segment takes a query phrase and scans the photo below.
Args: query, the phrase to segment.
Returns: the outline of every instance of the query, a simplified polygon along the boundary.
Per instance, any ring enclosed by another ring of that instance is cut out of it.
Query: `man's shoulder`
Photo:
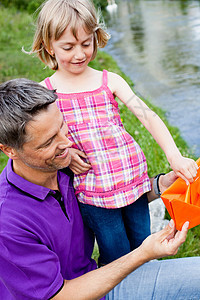
[[[9,220],[8,216],[12,214],[11,212],[14,211],[12,212],[16,213],[17,208],[21,206],[20,200],[19,202],[20,196],[18,192],[17,193],[15,188],[7,179],[7,167],[5,167],[5,168],[0,175],[0,224],[5,223],[7,224],[8,218]],[[1,228],[1,224],[0,226]]]
[[[6,179],[6,172],[7,174],[6,168],[8,167],[5,167],[1,173],[0,176],[0,197],[2,197],[6,192],[9,186],[9,185]]]

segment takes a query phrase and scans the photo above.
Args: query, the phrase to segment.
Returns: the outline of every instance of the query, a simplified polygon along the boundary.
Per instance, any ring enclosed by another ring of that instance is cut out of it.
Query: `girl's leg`
[[[158,261],[155,260],[145,264],[132,273],[119,284],[106,296],[106,300],[139,300],[143,299],[148,300],[196,300],[200,300],[200,286],[199,282],[200,274],[200,257],[192,257],[190,258],[174,259]]]
[[[92,230],[95,234],[96,238],[99,248],[100,255],[99,260],[99,265],[103,265],[109,263],[114,260],[130,252],[130,244],[126,234],[126,229],[125,231],[124,223],[122,217],[121,209],[109,209],[97,207],[90,205],[79,203],[81,213],[83,218],[84,224]]]
[[[150,216],[148,202],[147,195],[145,194],[132,204],[127,206],[122,209],[124,222],[130,244],[132,250],[138,247],[143,241],[147,236],[151,234],[150,225]]]

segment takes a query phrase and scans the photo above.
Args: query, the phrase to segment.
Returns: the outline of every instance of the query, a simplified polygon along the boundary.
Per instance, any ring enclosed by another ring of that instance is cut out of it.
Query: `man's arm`
[[[162,193],[178,178],[173,171],[172,171],[168,173],[160,176],[159,179],[158,184],[160,192]],[[151,191],[147,193],[148,201],[149,203],[154,200],[160,197],[159,196],[159,195],[155,193],[155,191],[153,185],[154,178],[150,178],[151,186]]]
[[[176,232],[173,220],[171,220],[169,224],[161,231],[147,237],[141,246],[128,254],[109,264],[72,280],[65,280],[63,288],[53,299],[56,300],[83,300],[81,299],[93,300],[100,299],[116,286],[119,283],[129,274],[145,263],[153,259],[157,259],[166,256],[176,254],[180,245],[185,241],[188,228],[188,222],[185,223],[181,231]]]

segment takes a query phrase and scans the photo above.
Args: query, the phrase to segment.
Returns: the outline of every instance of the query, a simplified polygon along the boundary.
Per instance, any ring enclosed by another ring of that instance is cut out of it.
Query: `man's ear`
[[[13,160],[18,158],[17,151],[13,148],[9,146],[5,145],[4,145],[0,143],[0,150],[6,155],[10,158],[13,159]]]

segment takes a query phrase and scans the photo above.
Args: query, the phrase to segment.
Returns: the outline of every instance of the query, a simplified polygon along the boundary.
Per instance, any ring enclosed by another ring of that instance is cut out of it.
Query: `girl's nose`
[[[75,53],[74,58],[80,60],[84,58],[85,58],[85,54],[83,48],[80,46],[79,46],[75,49]]]

